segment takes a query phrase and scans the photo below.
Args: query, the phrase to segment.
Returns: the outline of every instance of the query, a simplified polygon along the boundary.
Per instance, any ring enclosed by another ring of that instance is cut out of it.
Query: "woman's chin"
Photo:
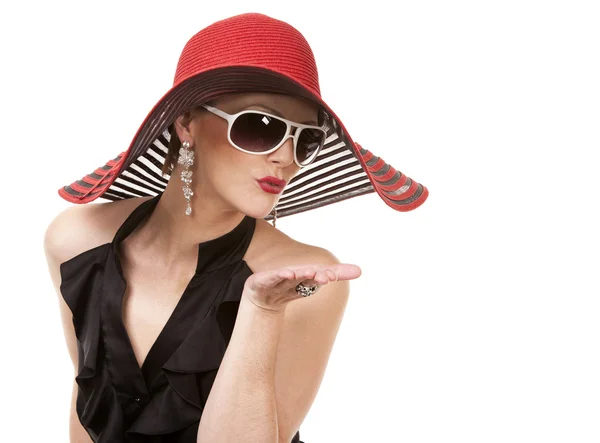
[[[246,212],[247,215],[253,218],[258,219],[263,219],[268,216],[271,212],[271,209],[270,209],[266,211],[257,211],[255,210],[250,212]]]
[[[253,218],[258,219],[263,219],[269,215],[273,209],[275,202],[271,202],[267,205],[257,203],[254,205],[246,205],[240,206],[240,210],[245,214]]]
[[[262,218],[264,218],[269,215],[275,206],[275,201],[267,206],[262,205],[260,206],[256,206],[252,208],[248,208],[248,212],[246,212],[247,215],[258,220]]]

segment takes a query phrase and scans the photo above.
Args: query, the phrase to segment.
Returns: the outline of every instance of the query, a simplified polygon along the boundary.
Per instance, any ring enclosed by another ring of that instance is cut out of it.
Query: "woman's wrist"
[[[262,306],[254,302],[249,296],[245,296],[245,291],[242,295],[240,303],[240,308],[242,308],[257,315],[277,317],[285,315],[285,306],[282,308],[275,308],[266,306]]]

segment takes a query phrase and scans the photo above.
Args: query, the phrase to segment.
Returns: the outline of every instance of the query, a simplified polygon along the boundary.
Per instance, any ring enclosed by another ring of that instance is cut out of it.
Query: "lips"
[[[285,180],[279,179],[275,177],[269,176],[261,178],[257,181],[260,183],[265,183],[274,186],[282,188],[285,186],[286,182]]]
[[[277,178],[269,176],[270,177],[264,177],[258,180],[257,181],[262,190],[268,193],[277,194],[281,193],[286,183],[285,181]]]

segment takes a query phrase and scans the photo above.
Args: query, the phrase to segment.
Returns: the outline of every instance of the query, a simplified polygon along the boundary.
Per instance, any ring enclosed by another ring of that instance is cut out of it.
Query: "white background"
[[[73,371],[62,334],[57,301],[43,256],[43,233],[53,217],[69,204],[58,198],[57,189],[83,176],[125,150],[146,113],[170,87],[179,53],[190,36],[214,21],[243,12],[261,12],[296,26],[310,42],[318,63],[323,97],[342,119],[355,140],[431,190],[423,207],[408,213],[395,212],[372,194],[280,220],[277,227],[296,239],[327,248],[344,261],[361,265],[364,275],[353,284],[351,298],[318,397],[299,431],[306,443],[355,442],[600,442],[600,323],[598,165],[600,102],[600,16],[591,1],[454,1],[387,2],[370,0],[352,5],[340,2],[60,1],[3,3],[0,13],[2,146],[2,271],[1,348],[3,441],[67,441],[69,400]]]

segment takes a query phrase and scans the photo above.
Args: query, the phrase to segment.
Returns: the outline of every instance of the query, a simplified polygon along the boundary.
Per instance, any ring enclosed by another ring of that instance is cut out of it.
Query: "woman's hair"
[[[176,132],[173,124],[169,125],[170,139],[168,146],[168,149],[164,164],[161,169],[161,173],[170,175],[175,167],[176,166],[179,154],[179,150],[181,147],[181,143]],[[318,112],[318,126],[322,126],[327,131],[336,126],[335,120],[330,117],[320,106]],[[195,114],[195,111],[203,111],[203,108],[198,107],[192,110],[190,114]],[[210,101],[206,103],[215,106]]]
[[[175,167],[178,157],[178,153],[181,146],[181,142],[178,137],[173,124],[169,125],[170,139],[168,146],[168,149],[164,164],[161,169],[163,175],[167,174],[170,175]]]

